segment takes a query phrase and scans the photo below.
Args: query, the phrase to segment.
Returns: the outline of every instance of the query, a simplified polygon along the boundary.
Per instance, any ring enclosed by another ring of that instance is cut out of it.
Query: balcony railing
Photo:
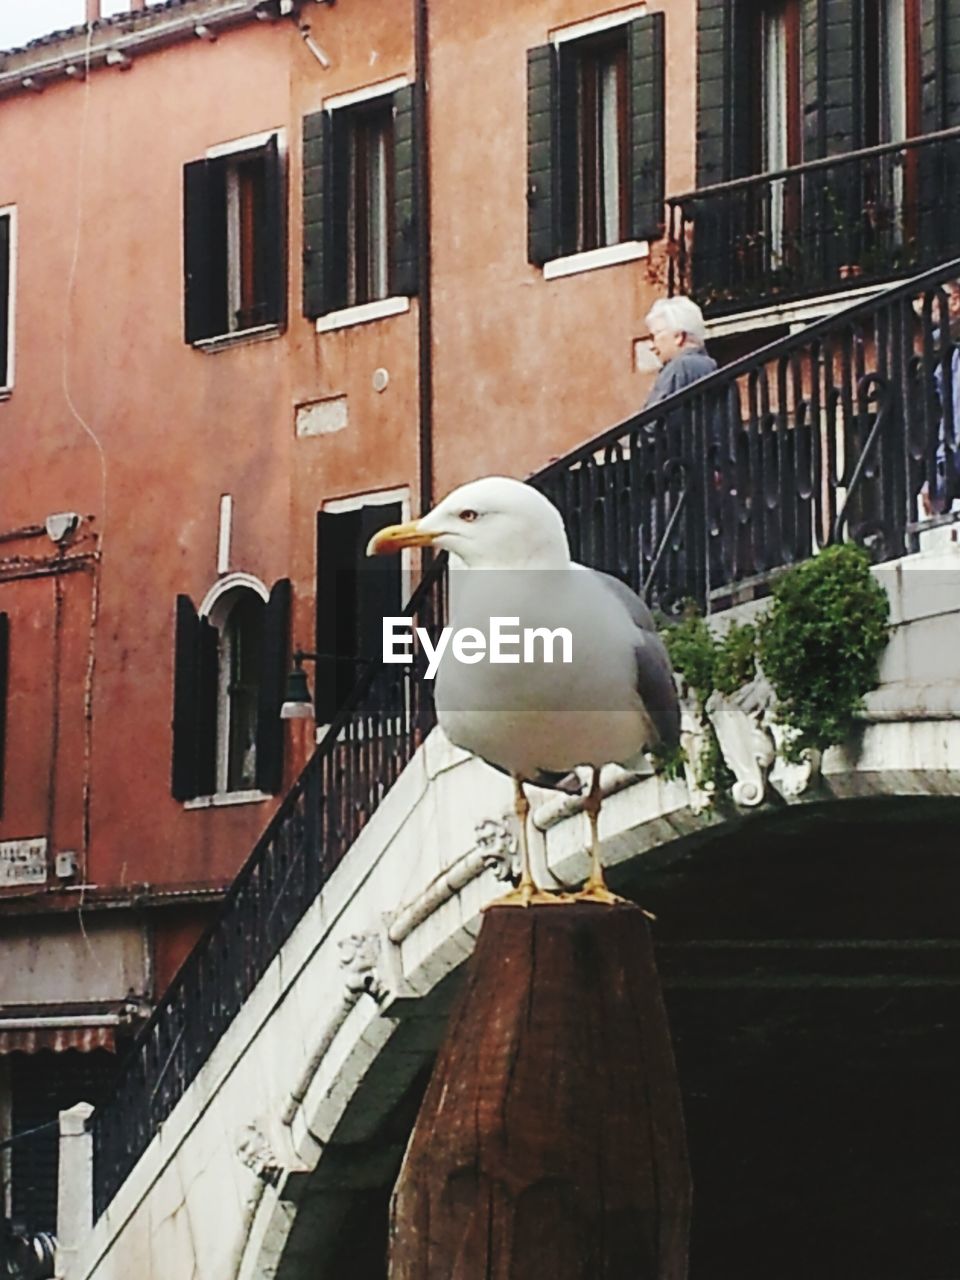
[[[960,222],[954,214],[960,190],[960,129],[955,128],[710,186],[669,199],[670,292],[692,294],[708,314],[716,315],[912,276],[960,253]]]
[[[772,571],[808,557],[827,542],[852,538],[868,546],[879,561],[913,549],[925,526],[944,521],[960,475],[954,414],[960,358],[951,342],[949,284],[960,276],[959,259],[734,363],[585,444],[531,479],[561,507],[575,558],[618,575],[668,612],[690,597],[707,609],[726,602],[742,587],[763,588]],[[232,884],[220,915],[197,944],[129,1052],[116,1093],[93,1117],[95,1209],[102,1213],[314,899],[435,721],[420,654],[413,666],[370,666]],[[419,625],[435,630],[445,614],[444,566],[439,562],[425,576],[408,607]],[[943,514],[921,519],[925,503]]]

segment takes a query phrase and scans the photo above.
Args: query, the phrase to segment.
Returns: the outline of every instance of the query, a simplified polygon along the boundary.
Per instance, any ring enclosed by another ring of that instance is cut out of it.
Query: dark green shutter
[[[172,773],[172,795],[179,800],[187,800],[202,794],[212,794],[216,788],[216,729],[218,678],[218,634],[216,629],[198,616],[189,597],[179,594],[176,601]]]
[[[7,613],[0,613],[0,816],[2,816],[3,810],[7,713],[9,658],[9,622]]]
[[[315,668],[315,702],[317,723],[330,723],[352,687],[356,672],[354,660],[357,650],[356,620],[357,602],[356,560],[360,533],[360,511],[355,510],[337,513],[319,511],[317,522],[316,649],[318,656]]]
[[[370,661],[378,661],[382,652],[382,622],[384,615],[399,616],[402,607],[400,557],[368,559],[364,551],[372,533],[402,518],[400,504],[381,504],[339,513],[318,512],[316,648],[317,652],[315,695],[317,722],[330,723]]]
[[[198,683],[195,722],[197,766],[197,786],[199,795],[213,795],[217,790],[217,734],[219,679],[219,633],[217,628],[201,617],[198,629]]]
[[[946,83],[945,36],[945,0],[921,0],[921,73],[922,95],[922,131],[926,133],[935,132],[942,128],[947,117],[945,106]]]
[[[393,94],[394,139],[393,244],[392,278],[390,288],[392,295],[411,296],[418,292],[418,210],[420,198],[419,192],[418,157],[415,124],[415,87],[409,84]]]
[[[9,334],[10,300],[10,215],[0,216],[0,388],[9,384]]]
[[[803,116],[803,156],[805,160],[820,158],[826,153],[823,133],[823,120],[820,108],[822,93],[820,82],[822,70],[822,59],[820,51],[821,23],[821,0],[801,0],[800,20],[801,26],[801,88]]]
[[[275,133],[268,141],[264,150],[265,190],[263,252],[265,323],[284,325],[286,318],[286,233],[285,168],[278,144],[278,138]]]
[[[863,144],[863,49],[863,0],[802,0],[804,155],[806,160],[845,155]],[[817,273],[830,278],[847,264],[859,262],[862,253],[863,203],[860,166],[839,163],[837,167],[815,171],[803,178],[803,214],[807,254],[817,259]]]
[[[557,255],[555,151],[555,126],[557,110],[557,71],[555,50],[550,44],[527,50],[527,260],[539,266]]]
[[[291,587],[289,579],[280,579],[272,588],[268,602],[263,612],[263,632],[261,678],[258,693],[256,767],[256,785],[262,791],[275,794],[282,789],[284,733],[280,713],[284,695],[289,659],[289,630]]]
[[[631,234],[634,239],[656,239],[662,235],[664,222],[664,13],[656,12],[639,18],[630,23],[628,30],[628,47],[630,94],[630,146]]]
[[[179,800],[191,799],[198,794],[195,718],[199,677],[198,667],[199,619],[191,600],[185,595],[178,595],[176,601],[172,772],[172,795]]]
[[[583,248],[580,231],[580,192],[582,179],[579,155],[579,86],[581,67],[576,41],[566,41],[556,51],[556,81],[554,123],[554,180],[555,254],[566,255],[575,253]]]
[[[696,162],[698,187],[710,186],[730,178],[728,155],[730,100],[730,53],[732,38],[731,0],[699,0],[697,18],[698,61],[697,66],[697,151]]]
[[[309,318],[316,318],[327,310],[324,285],[325,249],[324,226],[324,189],[326,176],[330,123],[329,113],[320,111],[304,117],[303,126],[303,314]]]
[[[190,343],[227,332],[226,219],[225,170],[221,161],[198,160],[184,166],[183,211],[185,340]]]
[[[861,146],[863,139],[862,92],[862,70],[863,0],[803,0],[802,18],[803,34],[804,154],[806,160],[844,154]]]
[[[696,173],[698,187],[708,187],[750,174],[757,168],[754,119],[757,70],[753,64],[757,11],[748,0],[699,0],[697,15],[698,60]],[[739,205],[726,194],[698,201],[695,207],[695,250],[691,285],[694,291],[707,284],[713,289],[723,289],[737,265],[729,247],[742,233]]]
[[[697,186],[705,187],[747,175],[755,169],[754,116],[758,72],[752,61],[756,43],[754,36],[756,13],[747,0],[699,0],[697,18],[698,58],[697,128]]]
[[[371,537],[379,530],[402,520],[402,509],[399,503],[389,503],[361,507],[356,556],[358,577],[357,614],[358,654],[365,659],[376,662],[380,660],[382,653],[383,617],[388,616],[399,616],[402,610],[400,564],[400,556],[387,556],[367,557],[365,551]]]

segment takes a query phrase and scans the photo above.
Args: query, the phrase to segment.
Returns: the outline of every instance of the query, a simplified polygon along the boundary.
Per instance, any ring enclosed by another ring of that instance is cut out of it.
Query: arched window
[[[212,587],[197,612],[188,596],[178,596],[174,702],[172,793],[182,800],[255,791],[276,792],[281,788],[283,736],[279,714],[288,659],[289,580],[280,580],[270,591],[251,575],[231,574]]]
[[[256,788],[257,770],[256,766],[258,705],[263,661],[263,627],[264,601],[257,593],[241,587],[232,595],[219,627],[219,645],[217,719],[217,791],[232,792]]]

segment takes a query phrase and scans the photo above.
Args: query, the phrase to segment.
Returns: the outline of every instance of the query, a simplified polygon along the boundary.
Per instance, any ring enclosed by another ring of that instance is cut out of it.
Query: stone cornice
[[[199,39],[214,40],[222,31],[258,20],[276,20],[298,12],[303,0],[185,0],[183,4],[145,9],[95,24],[90,32],[81,26],[0,55],[0,96],[39,91],[68,79],[83,79],[87,73],[104,67],[122,70],[132,65],[135,57],[175,43]]]

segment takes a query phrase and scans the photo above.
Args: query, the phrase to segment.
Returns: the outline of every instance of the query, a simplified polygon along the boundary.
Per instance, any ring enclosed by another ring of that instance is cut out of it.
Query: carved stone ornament
[[[513,817],[505,816],[499,819],[485,818],[475,825],[476,847],[482,856],[485,868],[493,870],[496,878],[501,881],[510,881],[519,869],[519,853],[518,836]]]
[[[380,957],[381,940],[378,932],[370,931],[359,934],[351,934],[338,943],[340,965],[345,971],[346,988],[349,994],[356,997],[364,993],[370,994],[379,1004],[386,992],[378,972],[378,965]]]
[[[699,766],[707,741],[708,731],[701,714],[696,694],[678,676],[677,681],[681,714],[680,743],[684,753],[683,769],[689,795],[690,808],[694,814],[699,814],[711,805],[715,797],[715,783],[711,781],[703,782],[699,775]]]
[[[774,742],[755,717],[745,711],[736,694],[728,696],[715,690],[707,700],[705,711],[713,725],[724,761],[736,777],[731,791],[734,802],[741,806],[752,807],[760,804],[764,798],[767,772],[775,759]]]
[[[724,761],[736,777],[731,796],[737,805],[754,807],[763,801],[768,782],[785,798],[796,798],[807,789],[817,769],[815,754],[805,750],[801,762],[794,763],[786,760],[783,755],[797,731],[779,723],[776,717],[777,701],[773,688],[761,670],[753,680],[729,696],[714,690],[707,702],[705,711],[714,728]]]
[[[260,1180],[274,1186],[282,1173],[282,1166],[265,1135],[254,1122],[241,1127],[237,1135],[237,1155],[243,1165],[252,1170]]]

